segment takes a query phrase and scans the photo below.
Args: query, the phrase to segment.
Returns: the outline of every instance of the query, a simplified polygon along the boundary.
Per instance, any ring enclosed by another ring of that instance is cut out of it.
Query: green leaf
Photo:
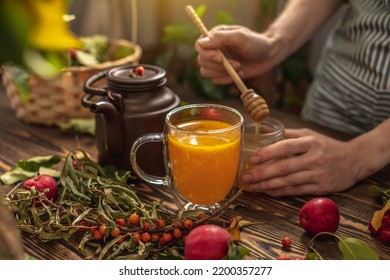
[[[162,41],[162,42],[166,44],[170,43],[181,44],[185,44],[193,46],[195,39],[198,34],[192,25],[188,24],[169,24],[171,25],[166,25],[164,28],[164,35]]]
[[[314,252],[308,252],[305,257],[306,260],[319,260],[319,259],[318,255]]]
[[[80,39],[83,43],[83,49],[85,53],[88,53],[96,59],[98,63],[101,62],[108,61],[108,40],[107,36],[101,35],[95,35],[91,36],[81,37]],[[80,62],[83,64],[82,60]]]
[[[11,185],[21,181],[23,181],[32,177],[36,175],[36,172],[32,171],[28,171],[23,169],[19,167],[16,167],[7,172],[3,173],[5,174],[0,175],[0,179],[4,184]]]
[[[95,119],[93,118],[75,118],[71,119],[67,122],[60,122],[56,124],[63,130],[74,130],[75,132],[88,134],[95,135],[96,131],[95,126]]]
[[[200,209],[194,209],[196,210],[191,210],[179,211],[179,217],[184,218],[182,219],[186,218],[193,217],[198,217],[200,215],[205,213],[205,211]]]
[[[377,254],[365,241],[355,238],[348,237],[342,236],[338,236],[339,242],[339,248],[343,256],[344,261],[345,260],[379,260],[379,256]]]
[[[24,170],[38,172],[40,167],[50,167],[56,164],[61,161],[61,157],[54,155],[52,156],[41,156],[33,157],[27,160],[19,160],[16,165]]]
[[[154,64],[155,64],[165,69],[168,69],[174,57],[175,53],[172,47],[170,47],[164,52],[157,56],[154,62]]]
[[[245,248],[246,247],[239,246],[232,241],[231,241],[229,245],[229,249],[227,254],[224,259],[227,260],[239,260],[243,258],[245,256],[250,254],[250,253],[249,249]]]
[[[370,185],[368,188],[368,193],[371,195],[375,196],[379,196],[384,194],[384,189],[383,189],[378,186],[374,185]]]
[[[201,18],[203,17],[207,9],[207,6],[204,4],[200,4],[202,5],[197,6],[195,9],[196,14]]]
[[[6,62],[10,61],[23,66],[23,51],[27,43],[27,38],[31,28],[31,13],[29,13],[25,6],[25,1],[0,1],[0,31],[2,43],[0,46],[0,65]]]
[[[42,165],[39,169],[38,173],[41,174],[46,174],[56,178],[59,178],[61,174],[61,171],[50,168],[43,166]]]
[[[217,24],[219,25],[224,24],[229,25],[233,23],[234,21],[233,17],[228,13],[223,11],[219,11],[217,14]]]
[[[88,66],[92,66],[98,64],[99,64],[99,62],[95,56],[89,53],[82,51],[76,51],[76,56],[78,61],[83,65]]]
[[[154,259],[157,260],[183,260],[184,258],[180,253],[178,249],[179,248],[172,247],[174,248],[170,248],[165,252],[161,252],[157,254],[156,255]]]
[[[115,52],[113,58],[115,60],[128,56],[134,53],[134,48],[130,47],[132,46],[128,46],[122,45],[124,46],[120,46]]]
[[[7,64],[3,66],[4,68],[11,77],[19,93],[21,99],[24,104],[28,103],[29,99],[29,83],[28,85],[29,74],[25,69],[19,66],[12,64]]]

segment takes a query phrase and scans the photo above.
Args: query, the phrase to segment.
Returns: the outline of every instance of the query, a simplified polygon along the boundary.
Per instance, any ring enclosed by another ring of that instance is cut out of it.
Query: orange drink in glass
[[[136,174],[148,183],[170,187],[173,199],[179,209],[195,209],[212,210],[219,207],[222,202],[228,198],[236,191],[241,162],[243,117],[237,110],[226,106],[213,104],[193,104],[177,108],[168,113],[165,122],[165,127],[163,133],[143,136],[134,143],[131,153],[132,166]],[[159,177],[147,174],[138,167],[136,161],[136,151],[140,145],[152,141],[161,141],[163,145],[164,164],[166,171],[166,177]]]

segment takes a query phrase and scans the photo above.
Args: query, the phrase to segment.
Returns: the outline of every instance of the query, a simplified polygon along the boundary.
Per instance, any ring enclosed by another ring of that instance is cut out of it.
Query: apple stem
[[[308,251],[312,251],[313,252],[317,255],[320,260],[324,260],[323,259],[320,253],[312,246],[309,246],[308,244],[308,249],[305,254],[305,256],[307,255]]]
[[[316,239],[320,236],[327,235],[332,237],[336,239],[343,244],[346,249],[347,250],[348,250],[351,255],[354,255],[352,251],[350,250],[348,245],[347,245],[341,237],[336,234],[331,232],[321,232],[317,234],[307,243],[308,251],[307,249],[305,256],[309,250],[312,250],[322,261],[322,258],[318,251],[316,251],[312,245]]]

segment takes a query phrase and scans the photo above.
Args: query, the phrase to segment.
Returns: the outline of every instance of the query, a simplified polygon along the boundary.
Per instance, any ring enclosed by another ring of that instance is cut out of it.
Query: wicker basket
[[[28,82],[29,88],[29,99],[28,103],[23,102],[20,96],[17,88],[9,73],[3,67],[3,83],[5,87],[6,93],[10,101],[11,108],[15,111],[17,118],[26,122],[31,123],[49,125],[54,125],[60,122],[66,122],[73,118],[92,118],[93,114],[87,109],[81,105],[81,98],[84,93],[83,90],[84,83],[90,76],[94,74],[110,68],[138,62],[140,60],[142,53],[141,47],[126,40],[109,40],[109,52],[114,53],[117,48],[124,45],[132,47],[135,51],[130,55],[114,61],[109,61],[90,67],[82,66],[70,67],[63,71],[54,80],[48,80],[30,73]]]

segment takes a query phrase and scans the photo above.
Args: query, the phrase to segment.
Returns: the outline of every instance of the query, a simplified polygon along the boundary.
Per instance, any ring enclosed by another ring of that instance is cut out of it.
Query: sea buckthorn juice
[[[163,133],[154,133],[142,136],[135,141],[130,152],[130,157],[133,169],[137,175],[147,183],[164,186],[170,189],[173,201],[180,210],[201,209],[207,211],[211,211],[217,208],[237,190],[238,181],[241,165],[243,117],[237,110],[226,106],[214,104],[193,104],[182,106],[172,110],[166,116]],[[137,151],[139,147],[149,142],[162,142],[162,150],[166,174],[164,178],[148,174],[137,165]]]
[[[177,189],[184,198],[194,203],[202,205],[208,205],[217,203],[225,198],[229,193],[234,185],[238,171],[240,159],[240,130],[225,130],[231,128],[232,124],[216,120],[196,120],[178,124],[177,127],[181,131],[173,130],[168,136],[168,149],[172,172],[173,182]]]

